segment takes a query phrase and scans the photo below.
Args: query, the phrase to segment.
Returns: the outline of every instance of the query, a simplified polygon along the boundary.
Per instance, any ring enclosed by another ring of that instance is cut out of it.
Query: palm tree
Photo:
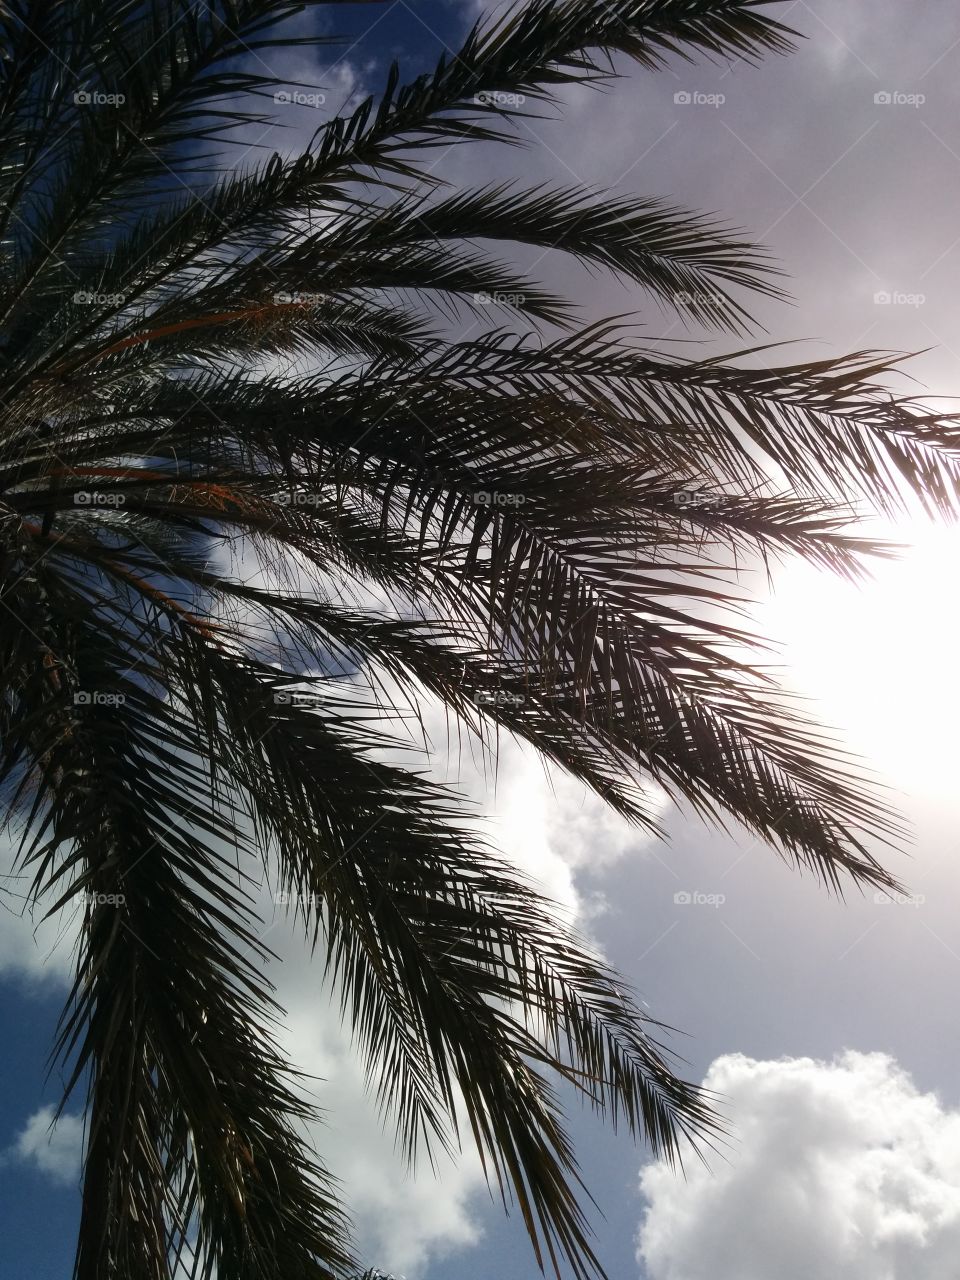
[[[476,734],[517,734],[639,826],[655,832],[647,779],[710,819],[732,818],[829,884],[892,885],[873,848],[900,835],[884,797],[761,669],[755,639],[734,626],[737,562],[794,554],[854,576],[873,547],[851,534],[846,504],[859,497],[889,511],[914,494],[941,511],[956,504],[960,434],[953,422],[882,389],[889,360],[869,353],[772,369],[757,353],[692,363],[640,347],[613,324],[583,327],[573,306],[499,257],[496,244],[552,247],[634,282],[667,311],[739,335],[752,329],[746,298],[781,292],[774,264],[727,228],[654,200],[502,185],[453,193],[428,171],[438,145],[509,139],[511,120],[570,82],[602,80],[617,53],[653,70],[674,54],[751,58],[788,49],[791,34],[751,0],[537,0],[471,32],[458,54],[405,86],[394,67],[380,97],[322,125],[301,154],[222,170],[225,142],[273,119],[261,106],[283,82],[283,49],[323,42],[282,25],[307,6],[287,0],[9,0],[0,7],[2,310],[2,757],[6,810],[20,837],[18,869],[48,911],[83,906],[76,976],[55,1044],[70,1095],[85,1090],[88,1129],[75,1280],[162,1280],[193,1256],[192,1274],[231,1280],[342,1276],[356,1267],[337,1187],[300,1131],[314,1113],[270,1029],[277,1017],[250,892],[263,873],[288,897],[347,1019],[379,1101],[409,1159],[459,1144],[458,1116],[482,1153],[489,1178],[518,1204],[541,1265],[568,1263],[578,1278],[597,1271],[558,1085],[669,1157],[718,1131],[710,1100],[686,1082],[621,978],[559,923],[550,903],[473,834],[457,795],[391,759],[391,722],[431,695]],[[473,338],[459,320],[494,315],[500,327]]]

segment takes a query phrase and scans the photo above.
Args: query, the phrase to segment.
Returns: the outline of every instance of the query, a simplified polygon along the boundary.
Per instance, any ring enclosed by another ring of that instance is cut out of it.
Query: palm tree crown
[[[882,389],[888,359],[871,353],[771,369],[762,357],[688,362],[638,345],[613,324],[584,327],[572,304],[505,261],[503,244],[552,247],[635,283],[664,309],[734,335],[751,331],[748,297],[781,292],[772,262],[724,226],[656,200],[503,184],[452,193],[425,164],[439,144],[508,140],[510,120],[570,83],[608,77],[615,54],[654,70],[673,55],[754,56],[788,49],[791,34],[752,0],[536,0],[472,31],[457,54],[406,85],[394,67],[380,96],[322,125],[301,154],[219,171],[231,132],[267,122],[284,49],[323,42],[283,26],[309,5],[279,0],[12,0],[0,6],[0,309],[2,313],[2,765],[7,813],[20,824],[20,865],[47,910],[83,904],[81,950],[55,1050],[87,1097],[88,1127],[76,1280],[165,1280],[190,1255],[200,1276],[236,1280],[342,1277],[355,1267],[337,1188],[298,1128],[314,1114],[270,1030],[276,1017],[250,891],[259,864],[296,906],[407,1155],[456,1146],[466,1126],[505,1199],[516,1199],[540,1262],[598,1272],[556,1086],[564,1084],[668,1157],[717,1128],[707,1097],[683,1081],[625,983],[559,922],[550,904],[470,831],[458,796],[398,762],[383,724],[432,695],[476,734],[515,733],[638,825],[656,832],[646,778],[711,819],[730,817],[829,883],[893,884],[870,847],[900,830],[881,795],[748,655],[759,642],[732,623],[737,562],[792,553],[852,576],[871,547],[851,534],[844,505],[859,497],[890,511],[911,492],[941,511],[955,506],[960,466],[958,426]],[[464,337],[458,317],[495,314],[500,327]]]

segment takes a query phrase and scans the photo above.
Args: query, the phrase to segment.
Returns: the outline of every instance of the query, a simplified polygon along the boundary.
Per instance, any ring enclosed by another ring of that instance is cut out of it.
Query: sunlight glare
[[[960,528],[927,524],[890,527],[881,536],[907,545],[898,560],[872,562],[873,580],[857,585],[797,562],[783,567],[776,575],[773,594],[760,609],[766,633],[781,640],[785,682],[795,691],[815,698],[824,722],[843,731],[846,742],[897,788],[907,791],[950,795],[956,790],[958,757],[957,726],[960,721],[960,663],[956,644],[960,625]]]

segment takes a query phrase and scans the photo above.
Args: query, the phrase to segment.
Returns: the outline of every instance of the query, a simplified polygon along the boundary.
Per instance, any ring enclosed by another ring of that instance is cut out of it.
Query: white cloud
[[[44,1106],[30,1116],[25,1126],[13,1144],[4,1154],[4,1161],[15,1161],[30,1164],[60,1185],[76,1184],[80,1173],[83,1137],[83,1121],[81,1116],[64,1113],[51,1132],[54,1107]]]
[[[0,975],[15,975],[33,984],[67,983],[73,967],[73,950],[82,913],[79,905],[65,907],[54,916],[44,919],[45,906],[29,912],[24,897],[30,882],[30,872],[16,867],[16,850],[7,838],[0,840],[0,908],[3,912],[0,934]]]
[[[458,1247],[474,1244],[480,1236],[471,1216],[470,1199],[484,1184],[477,1153],[469,1148],[455,1163],[438,1155],[438,1175],[435,1179],[427,1162],[414,1176],[396,1151],[391,1124],[382,1122],[375,1098],[367,1088],[362,1066],[322,977],[321,958],[312,963],[303,940],[283,907],[278,909],[263,938],[281,962],[269,966],[269,977],[276,985],[276,998],[287,1013],[277,1034],[292,1065],[311,1076],[306,1091],[311,1102],[323,1111],[323,1121],[309,1127],[309,1136],[323,1165],[340,1180],[343,1199],[354,1223],[356,1247],[365,1264],[414,1280],[429,1263]],[[266,894],[261,901],[261,912],[269,922],[273,905]]]
[[[426,1161],[414,1177],[396,1153],[390,1123],[383,1129],[373,1097],[365,1089],[361,1067],[320,980],[320,967],[312,964],[280,913],[264,941],[283,959],[270,969],[280,1003],[287,1011],[283,1044],[295,1066],[319,1078],[312,1086],[313,1099],[326,1113],[325,1122],[312,1131],[317,1150],[330,1171],[342,1180],[345,1202],[353,1214],[362,1258],[385,1271],[415,1280],[425,1268],[450,1252],[477,1243],[476,1196],[487,1194],[479,1157],[465,1128],[464,1153],[453,1163],[439,1157],[436,1177]],[[492,764],[468,749],[458,750],[454,733],[448,750],[444,710],[432,699],[419,705],[432,749],[428,770],[438,779],[451,781],[488,816],[479,824],[490,844],[536,881],[559,904],[566,919],[582,926],[591,919],[593,903],[585,901],[574,882],[577,867],[603,865],[642,846],[648,839],[608,811],[601,801],[558,772],[549,782],[536,753],[507,738],[500,740],[495,783]],[[427,762],[404,759],[407,768]]]
[[[366,1090],[361,1066],[317,978],[307,985],[285,957],[282,974],[277,975],[279,998],[288,1010],[283,1039],[286,1050],[298,1065],[323,1079],[311,1081],[313,1101],[325,1111],[324,1122],[314,1127],[311,1134],[323,1164],[342,1182],[345,1203],[355,1224],[358,1249],[365,1263],[413,1280],[427,1264],[457,1248],[474,1244],[480,1237],[471,1212],[471,1199],[484,1184],[478,1157],[470,1148],[455,1162],[438,1155],[438,1173],[435,1178],[427,1163],[416,1174],[410,1173],[395,1149],[391,1126],[381,1124],[375,1100]]]
[[[651,837],[631,826],[610,809],[599,797],[556,767],[546,773],[543,762],[531,746],[507,739],[500,743],[495,793],[486,789],[483,776],[475,769],[465,787],[490,815],[482,825],[491,844],[541,888],[543,892],[563,909],[564,918],[582,934],[588,933],[596,917],[602,914],[607,904],[600,892],[587,893],[577,882],[577,873],[605,871],[626,854],[637,856],[651,844]],[[658,812],[656,800],[651,790],[651,813]],[[588,940],[597,948],[597,939],[591,935]]]
[[[729,1099],[724,1108],[735,1126],[735,1144],[725,1164],[711,1156],[712,1171],[691,1163],[685,1181],[659,1162],[642,1171],[641,1187],[648,1204],[641,1226],[638,1255],[650,1280],[787,1280],[843,1276],[844,1280],[955,1280],[960,1249],[960,1111],[945,1107],[935,1095],[922,1093],[887,1054],[846,1052],[831,1063],[804,1058],[760,1062],[735,1053],[714,1061],[703,1083]]]
[[[564,910],[564,918],[583,930],[597,912],[596,898],[586,899],[576,884],[576,872],[605,870],[624,855],[636,855],[651,844],[652,837],[627,823],[591,791],[557,767],[545,768],[545,763],[533,747],[505,734],[491,740],[494,750],[484,758],[475,742],[465,735],[461,749],[452,720],[449,735],[445,709],[432,697],[418,703],[431,753],[425,762],[435,780],[456,785],[484,816],[478,826],[486,840]],[[651,786],[649,809],[654,817],[666,807],[666,795]]]

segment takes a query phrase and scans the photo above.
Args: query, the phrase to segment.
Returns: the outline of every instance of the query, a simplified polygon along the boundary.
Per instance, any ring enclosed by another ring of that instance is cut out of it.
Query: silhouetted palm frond
[[[301,1133],[316,1114],[279,1046],[254,891],[265,873],[295,906],[406,1156],[456,1149],[466,1125],[506,1203],[518,1204],[541,1264],[599,1273],[558,1091],[562,1084],[668,1157],[718,1131],[705,1094],[680,1080],[653,1021],[610,967],[571,934],[550,902],[477,838],[461,798],[403,763],[397,723],[431,696],[488,741],[502,728],[528,742],[642,828],[658,830],[645,784],[650,778],[711,820],[735,820],[829,883],[893,884],[875,849],[900,832],[883,796],[763,667],[764,641],[746,632],[737,566],[795,555],[850,576],[883,550],[856,537],[848,505],[861,498],[890,510],[911,493],[939,512],[957,508],[960,428],[883,388],[891,360],[872,354],[771,369],[768,349],[690,363],[638,345],[613,323],[584,327],[570,301],[514,265],[515,245],[555,250],[634,284],[659,307],[737,335],[753,329],[749,298],[780,294],[777,268],[738,233],[665,202],[556,186],[487,185],[452,195],[423,162],[433,147],[466,140],[513,141],[512,119],[568,84],[611,76],[614,54],[654,70],[673,56],[755,57],[789,48],[789,33],[752,0],[537,0],[471,32],[457,55],[405,86],[394,68],[380,97],[323,124],[302,154],[221,173],[226,142],[271,119],[267,106],[292,47],[322,44],[317,6],[271,0],[73,0],[69,3],[0,4],[0,230],[1,773],[8,814],[22,825],[21,867],[45,909],[83,908],[78,967],[55,1051],[88,1099],[83,1208],[74,1280],[163,1280],[178,1273],[232,1280],[341,1277],[356,1269],[340,1190]]]

